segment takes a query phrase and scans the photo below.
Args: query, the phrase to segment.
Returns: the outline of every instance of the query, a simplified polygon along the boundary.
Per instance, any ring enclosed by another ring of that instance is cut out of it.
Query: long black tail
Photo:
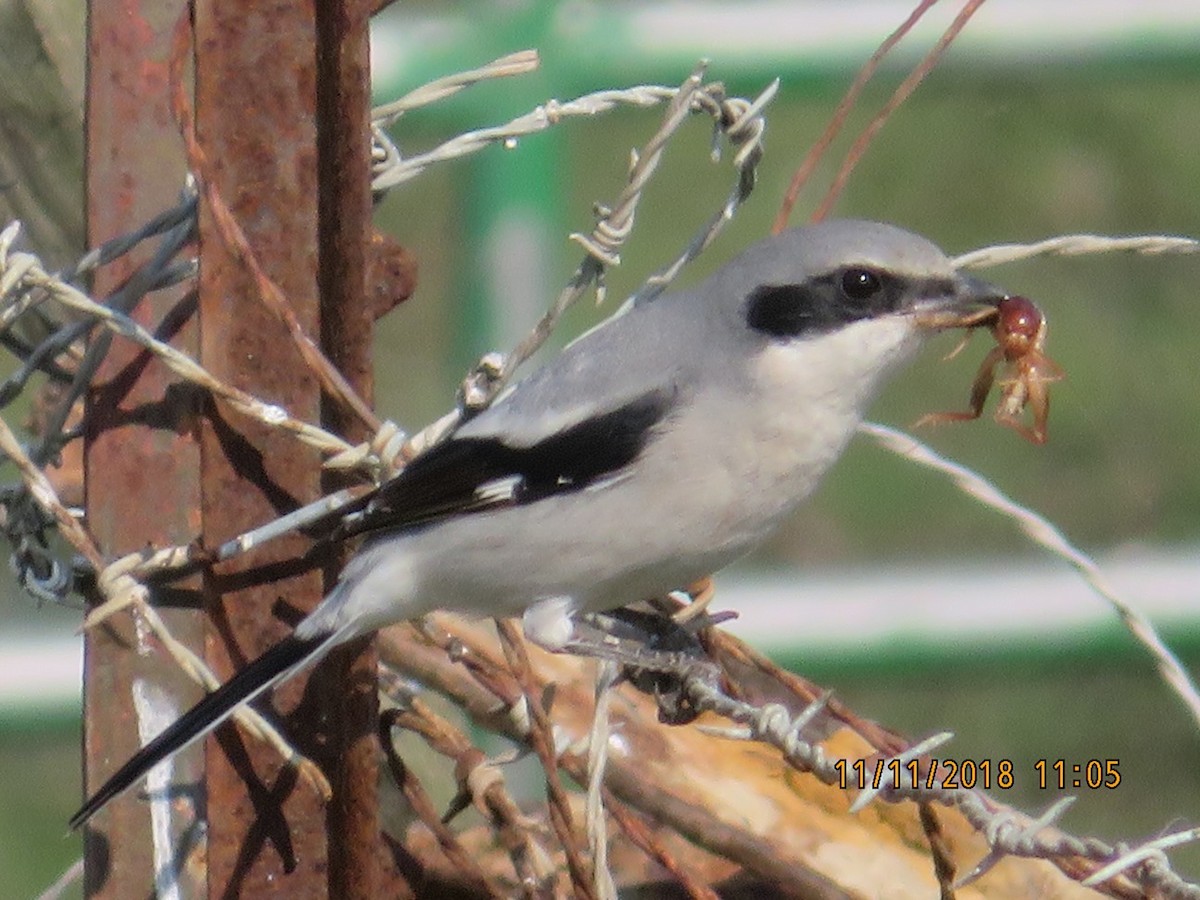
[[[85,823],[111,800],[131,786],[157,764],[210,732],[228,718],[240,705],[253,699],[279,681],[320,658],[338,639],[337,633],[305,638],[288,636],[236,674],[227,682],[205,697],[138,751],[88,799],[70,821],[70,828],[76,829]]]

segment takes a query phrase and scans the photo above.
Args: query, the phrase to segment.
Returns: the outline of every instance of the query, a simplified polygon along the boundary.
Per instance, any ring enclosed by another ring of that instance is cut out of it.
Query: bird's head
[[[741,332],[750,343],[759,381],[810,396],[843,397],[861,411],[888,373],[911,358],[926,336],[947,328],[966,327],[993,313],[1007,293],[977,278],[955,270],[949,258],[929,240],[891,225],[858,220],[834,220],[787,231],[751,247],[713,278],[721,283],[705,293],[724,306],[717,317]]]

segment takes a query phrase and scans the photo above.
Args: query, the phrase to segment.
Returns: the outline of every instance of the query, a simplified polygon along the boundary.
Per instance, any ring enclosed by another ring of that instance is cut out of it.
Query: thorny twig
[[[841,194],[853,170],[876,136],[891,116],[907,99],[939,61],[942,55],[985,0],[967,0],[962,9],[938,41],[895,91],[879,112],[858,137],[846,155],[826,195],[812,216],[812,221],[821,221],[829,215]]]
[[[524,641],[519,629],[512,621],[497,621],[497,629],[508,665],[521,687],[525,711],[529,717],[528,740],[542,764],[547,786],[549,815],[557,838],[564,852],[573,887],[578,896],[598,900],[591,864],[584,859],[575,834],[571,809],[558,769],[558,752],[552,727],[534,678]]]
[[[988,853],[955,884],[955,889],[978,879],[1006,856],[1046,859],[1060,867],[1067,875],[1078,880],[1100,871],[1102,864],[1123,860],[1143,866],[1130,876],[1117,878],[1109,886],[1117,896],[1130,896],[1135,881],[1141,890],[1160,890],[1166,897],[1200,897],[1200,890],[1174,875],[1160,854],[1132,861],[1131,850],[1090,838],[1078,838],[1052,828],[1074,800],[1068,796],[1035,818],[1007,807],[978,790],[902,786],[894,789],[889,783],[872,796],[881,802],[896,803],[908,800],[957,808],[990,848]],[[730,697],[702,678],[687,678],[683,685],[699,711],[713,712],[739,723],[739,728],[713,731],[722,738],[763,742],[779,749],[788,763],[801,772],[812,772],[825,784],[838,784],[844,776],[837,763],[853,762],[828,755],[821,746],[805,737],[824,712],[826,697],[821,695],[798,714],[776,702],[752,703]],[[529,721],[499,714],[488,699],[469,699],[480,691],[478,683],[458,679],[457,666],[433,655],[427,663],[416,663],[411,647],[396,647],[388,654],[393,664],[459,703],[479,724],[527,743],[531,740]],[[579,782],[585,779],[586,761],[574,744],[561,752],[557,762]],[[472,641],[460,649],[457,659],[472,659],[482,674],[493,665],[488,659],[489,648]],[[884,772],[890,760],[906,760],[933,745],[927,741],[924,746],[902,746],[876,759]],[[720,641],[748,655],[745,664],[768,664],[729,635],[719,634]],[[506,706],[519,705],[520,692],[511,686],[495,692]],[[645,722],[629,718],[624,741],[638,743],[637,729],[649,727]],[[536,680],[524,689],[536,694],[545,688],[545,680]],[[800,695],[782,679],[776,685],[797,700]],[[442,647],[452,647],[457,640],[443,634],[437,641]],[[775,671],[781,679],[789,673]],[[878,736],[870,741],[879,746]]]
[[[473,804],[491,823],[512,863],[517,880],[534,894],[552,889],[557,870],[539,835],[540,825],[522,811],[508,789],[498,765],[489,759],[460,731],[418,699],[410,697],[402,699],[403,705],[393,713],[395,725],[412,731],[422,737],[431,748],[454,762],[459,793],[440,821],[447,822],[468,805]],[[385,693],[394,699],[396,693],[385,688]]]
[[[918,814],[922,829],[929,843],[940,893],[940,900],[954,900],[955,896],[954,878],[956,867],[951,848],[939,821],[935,807],[928,803],[920,803],[918,807]]]
[[[264,305],[283,324],[309,370],[316,376],[325,392],[360,419],[371,433],[377,433],[383,424],[341,373],[325,356],[300,323],[278,284],[263,269],[244,232],[218,189],[207,154],[196,138],[194,119],[184,76],[185,66],[194,39],[191,8],[185,8],[178,18],[173,33],[169,69],[172,109],[184,142],[191,172],[198,181],[216,229],[229,252],[243,264],[252,277]]]
[[[435,837],[442,851],[450,862],[489,897],[498,899],[505,896],[503,890],[491,880],[463,846],[455,833],[437,813],[428,794],[397,752],[392,741],[392,728],[399,727],[420,733],[424,717],[394,708],[381,712],[379,717],[378,736],[394,781],[404,795],[411,809]]]
[[[676,860],[670,852],[657,838],[653,831],[609,791],[605,790],[603,797],[604,806],[618,825],[634,844],[676,878],[681,888],[694,900],[720,900],[717,892],[697,878]]]
[[[817,166],[840,131],[867,83],[873,76],[884,58],[890,51],[918,22],[938,0],[921,0],[907,19],[886,38],[861,68],[831,117],[825,130],[809,150],[793,175],[771,229],[776,234],[786,229],[793,208],[801,191],[811,178]]]

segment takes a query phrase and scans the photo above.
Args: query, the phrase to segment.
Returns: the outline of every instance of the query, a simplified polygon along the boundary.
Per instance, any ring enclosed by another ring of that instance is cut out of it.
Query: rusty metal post
[[[86,171],[88,244],[93,246],[142,224],[178,197],[186,171],[180,140],[170,114],[166,87],[171,26],[187,5],[183,0],[133,0],[123,3],[92,2],[89,8]],[[199,447],[194,429],[195,394],[167,391],[174,381],[165,368],[128,344],[117,340],[100,371],[88,401],[86,471],[88,525],[104,553],[112,557],[147,546],[185,543],[196,536],[199,524]],[[147,738],[139,729],[163,725],[134,704],[135,685],[145,706],[182,711],[199,697],[200,691],[136,633],[125,616],[88,635],[85,655],[84,789],[94,789]],[[203,853],[203,838],[193,829],[185,835],[180,816],[152,832],[148,806],[131,793],[113,803],[101,822],[85,831],[85,893],[95,898],[145,897],[155,883],[156,872],[180,862],[179,882],[186,896],[195,896],[204,888],[203,871],[189,864]],[[191,608],[164,609],[163,616],[177,638],[201,652],[205,626],[196,601]],[[184,293],[182,287],[142,302],[132,315],[152,328]],[[175,758],[172,775],[181,784],[198,782],[203,773],[203,753],[197,750]],[[128,277],[134,265],[127,259],[104,270],[93,285],[97,295],[105,295]],[[191,323],[164,338],[192,354],[198,347],[197,327]],[[176,801],[186,814],[195,798],[183,795]],[[187,583],[172,599],[185,605]]]
[[[375,309],[369,301],[367,250],[371,234],[369,20],[372,0],[331,0],[317,4],[317,101],[319,196],[318,220],[322,340],[326,353],[360,395],[369,401],[373,395],[372,344]],[[333,733],[337,738],[336,750],[341,763],[333,777],[334,797],[328,811],[330,895],[349,900],[366,900],[380,896],[384,867],[377,796],[378,776],[376,654],[370,642],[363,641],[333,654],[328,664],[341,693],[330,700],[337,717]],[[330,404],[323,417],[326,426],[357,441],[369,437],[362,424],[341,408]]]
[[[245,4],[199,0],[195,6],[196,131],[213,169],[207,174],[232,211],[265,273],[281,287],[305,331],[319,335],[315,3]],[[329,861],[323,801],[268,749],[227,727],[208,743],[207,765],[208,875],[210,897],[253,896],[326,897]],[[201,362],[215,375],[311,421],[320,418],[319,388],[281,325],[259,299],[253,279],[221,237],[206,207],[201,208]],[[218,405],[210,408],[202,439],[202,504],[205,542],[211,546],[315,497],[320,489],[319,460],[283,434],[252,424]],[[223,680],[289,632],[295,618],[312,608],[324,594],[320,570],[298,571],[294,561],[304,549],[304,539],[294,535],[214,570],[205,581],[211,624],[207,659]],[[294,678],[273,693],[273,709],[301,750],[331,771],[329,701],[336,689],[319,684],[323,674]]]
[[[265,273],[282,288],[301,324],[324,342],[361,394],[371,392],[370,350],[374,310],[368,301],[366,250],[370,229],[368,16],[372,4],[360,0],[256,6],[200,0],[194,4],[196,129],[212,170],[204,173],[229,205]],[[145,896],[169,868],[186,896],[374,897],[381,885],[382,846],[376,797],[374,652],[365,644],[340,653],[309,679],[297,678],[274,693],[275,712],[300,750],[321,763],[335,788],[335,801],[327,808],[272,752],[225,726],[202,750],[176,758],[173,778],[198,786],[174,804],[184,810],[167,841],[134,795],[119,799],[87,838],[89,897]],[[209,547],[314,497],[320,489],[319,459],[282,437],[191,391],[171,391],[165,369],[118,345],[103,370],[89,410],[88,521],[109,556],[143,546],[185,543],[199,535]],[[171,28],[186,4],[150,11],[97,3],[91,11],[88,155],[90,242],[126,231],[160,210],[178,191],[186,168],[168,105],[167,61]],[[201,207],[199,321],[174,334],[174,341],[219,377],[312,421],[321,416],[320,392],[282,327],[259,300],[252,278],[221,237],[207,208]],[[219,567],[175,596],[191,609],[167,611],[168,623],[224,678],[269,647],[323,596],[322,572],[298,564],[305,542],[296,536]],[[158,709],[183,710],[200,693],[128,628],[115,625],[88,640],[86,717],[87,784],[93,788],[146,738],[130,696],[146,686],[165,693]],[[146,324],[156,324],[177,298],[165,297],[136,311]],[[332,409],[323,418],[341,431],[354,429]],[[184,832],[179,823],[203,818],[207,828]]]

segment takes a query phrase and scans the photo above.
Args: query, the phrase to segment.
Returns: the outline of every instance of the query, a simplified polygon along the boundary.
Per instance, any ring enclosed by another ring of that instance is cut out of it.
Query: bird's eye
[[[870,299],[878,293],[882,287],[881,280],[877,274],[868,269],[858,268],[850,268],[843,272],[841,278],[841,288],[845,295],[854,301],[865,301]]]

